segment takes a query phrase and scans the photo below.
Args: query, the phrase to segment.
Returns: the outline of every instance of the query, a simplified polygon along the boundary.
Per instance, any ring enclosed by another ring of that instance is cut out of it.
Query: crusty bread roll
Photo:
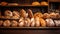
[[[13,11],[13,15],[12,18],[14,19],[18,19],[20,16],[18,11]]]
[[[55,25],[52,19],[46,19],[46,22],[47,26],[51,26],[49,27],[54,26],[55,26]]]
[[[41,4],[41,6],[48,6],[48,3],[44,1],[42,1]]]
[[[41,26],[40,25],[39,17],[35,17],[36,28],[37,27]]]
[[[6,2],[1,2],[1,5],[4,6],[8,5],[8,3]]]
[[[13,15],[11,11],[10,10],[6,10],[5,12],[5,16],[12,16]]]
[[[43,16],[43,18],[50,18],[50,15],[48,13],[44,13]]]
[[[3,24],[3,26],[8,27],[12,24],[10,22],[9,20],[5,20]]]
[[[24,22],[25,24],[25,26],[29,27],[31,23],[30,19],[29,18],[25,18]]]
[[[13,27],[17,27],[18,23],[17,21],[13,20],[11,23],[12,28]]]
[[[26,12],[23,8],[20,12],[21,17],[25,17],[24,18],[26,17]]]
[[[60,26],[60,20],[54,20],[54,21],[56,25],[56,26]]]
[[[38,12],[34,14],[34,17],[38,16],[39,18],[43,17],[43,14]]]
[[[24,20],[24,18],[22,16],[19,20],[19,25],[18,23],[19,27],[23,27],[25,25]]]
[[[3,21],[1,19],[0,21],[0,26],[4,25],[3,24]]]
[[[41,4],[38,2],[33,2],[32,5],[35,6],[39,6]]]
[[[13,16],[18,16],[19,18],[19,12],[17,11],[13,11]]]
[[[56,13],[52,12],[51,14],[50,12],[50,17],[52,18],[56,18]]]
[[[31,9],[28,9],[28,15],[31,19],[33,17],[33,13]]]
[[[45,27],[46,25],[46,21],[42,18],[40,18],[40,22],[42,27]]]
[[[56,14],[56,18],[60,18],[60,14],[58,13],[54,13]]]
[[[30,23],[31,27],[33,27],[35,26],[35,22],[34,18],[31,18],[31,25]]]

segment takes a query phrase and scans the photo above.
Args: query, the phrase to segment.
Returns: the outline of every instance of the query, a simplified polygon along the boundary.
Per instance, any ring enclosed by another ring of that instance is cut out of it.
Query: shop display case
[[[60,7],[60,1],[59,0],[2,0],[0,1],[0,29],[1,31],[0,31],[2,34],[4,34],[4,33],[8,34],[8,33],[11,34],[12,32],[13,34],[17,34],[18,33],[18,34],[21,33],[21,34],[24,34],[25,33],[25,34],[36,34],[39,33],[39,34],[43,34],[43,32],[47,34],[55,34],[55,33],[58,33],[59,34],[59,31],[60,31],[60,8],[59,7]],[[3,23],[1,23],[2,21]],[[30,22],[29,22],[30,19]],[[31,21],[32,20],[32,22]],[[19,30],[21,30],[19,31]],[[5,31],[7,31],[5,32]],[[24,22],[24,23],[23,23]],[[29,22],[29,23],[28,22]],[[31,23],[30,22],[31,22]],[[1,24],[2,24],[2,25]],[[31,25],[32,24],[32,25]],[[54,31],[54,32],[53,31]],[[4,32],[4,33],[3,32]],[[53,33],[52,32],[53,32]]]

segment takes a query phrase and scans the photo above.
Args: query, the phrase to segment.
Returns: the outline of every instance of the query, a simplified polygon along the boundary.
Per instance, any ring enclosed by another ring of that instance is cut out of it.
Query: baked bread
[[[60,20],[54,20],[54,21],[56,25],[56,26],[60,26]]]
[[[34,14],[34,17],[38,16],[40,18],[44,17],[43,16],[43,14],[38,12]]]
[[[9,3],[8,6],[19,6],[19,4],[17,3]]]
[[[8,27],[12,24],[10,22],[9,20],[5,20],[3,24],[3,26]]]
[[[33,2],[32,5],[35,6],[39,6],[41,4],[38,2]]]
[[[5,16],[10,16],[11,17],[13,15],[11,11],[10,10],[6,10],[5,12]]]
[[[20,16],[18,11],[13,11],[13,15],[12,18],[15,19],[19,19]]]
[[[31,9],[28,9],[28,14],[29,18],[32,18],[33,17],[33,13]]]
[[[30,19],[29,18],[25,18],[24,22],[25,24],[25,26],[29,27],[31,23]]]
[[[56,13],[53,12],[49,14],[50,16],[50,18],[56,18]]]
[[[46,22],[47,26],[52,27],[50,26],[55,26],[55,24],[52,19],[46,19]]]
[[[23,8],[20,12],[21,17],[25,17],[24,18],[26,17],[26,12]]]
[[[31,18],[31,25],[30,23],[31,27],[33,27],[35,26],[35,19],[33,18]]]
[[[42,27],[45,27],[46,25],[46,21],[42,18],[40,18],[40,22]]]
[[[56,18],[60,18],[60,14],[58,13],[54,13],[56,14]]]
[[[35,17],[36,28],[37,27],[41,26],[40,25],[39,17]]]
[[[44,1],[42,1],[41,4],[41,6],[48,6],[48,3]]]
[[[1,19],[0,21],[0,26],[4,25],[3,24],[3,21]]]
[[[19,25],[18,23],[19,27],[23,27],[25,25],[24,20],[24,18],[22,16],[19,20]]]
[[[17,21],[13,20],[11,23],[12,28],[13,27],[17,27],[18,23]]]
[[[4,6],[8,5],[8,3],[6,2],[1,2],[1,5]]]
[[[44,13],[43,16],[43,18],[50,18],[50,15],[48,13]]]

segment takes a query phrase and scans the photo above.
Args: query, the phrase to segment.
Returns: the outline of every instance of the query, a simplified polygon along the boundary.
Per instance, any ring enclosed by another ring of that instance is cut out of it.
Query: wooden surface
[[[0,28],[0,34],[60,34],[60,30],[7,30],[9,29],[5,30],[1,30]]]
[[[49,0],[49,2],[60,2],[60,0]]]
[[[0,27],[0,29],[4,30],[8,30],[6,29],[11,30],[60,30],[60,27]]]

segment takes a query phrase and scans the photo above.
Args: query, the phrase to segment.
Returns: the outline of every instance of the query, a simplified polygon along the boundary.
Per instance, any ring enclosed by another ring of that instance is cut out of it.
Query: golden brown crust
[[[13,27],[17,27],[18,23],[17,21],[13,20],[11,23],[12,28]]]
[[[3,24],[3,26],[8,27],[12,24],[10,22],[9,20],[5,20]]]
[[[35,17],[31,18],[31,22],[30,26],[33,27],[35,26],[35,22],[34,18]]]
[[[48,6],[48,3],[44,1],[42,1],[41,4],[41,6]]]
[[[19,6],[19,4],[17,3],[9,3],[8,6]]]
[[[19,25],[18,23],[19,27],[23,27],[25,25],[24,22],[24,18],[22,16],[19,20]]]
[[[24,22],[25,24],[25,26],[29,27],[31,23],[29,18],[25,18]]]
[[[19,19],[20,16],[18,11],[13,11],[13,15],[12,18],[15,19]]]
[[[39,17],[35,17],[36,28],[37,27],[41,26],[40,25],[40,22]]]
[[[41,4],[38,2],[33,2],[32,5],[35,6],[39,6]]]
[[[45,27],[46,25],[46,21],[44,19],[40,18],[40,22],[42,27]]]
[[[23,8],[20,12],[21,16],[22,17],[26,17],[26,12]]]
[[[53,12],[54,13],[50,13],[50,18],[56,18],[56,14]]]
[[[43,17],[43,14],[42,13],[38,13],[38,12],[34,14],[34,17],[38,16],[39,18]]]
[[[50,18],[50,15],[48,13],[44,13],[43,16],[43,18]]]
[[[6,2],[1,2],[1,5],[4,6],[8,5],[8,3]]]
[[[13,14],[12,13],[10,10],[6,10],[5,13],[5,18],[11,18]]]

